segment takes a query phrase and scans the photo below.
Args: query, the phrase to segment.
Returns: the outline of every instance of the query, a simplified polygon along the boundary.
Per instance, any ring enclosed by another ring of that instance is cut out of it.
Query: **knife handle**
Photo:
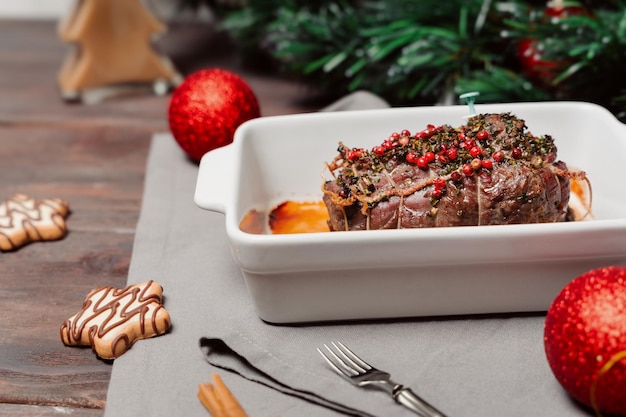
[[[446,416],[417,395],[409,388],[399,386],[394,391],[393,396],[394,400],[423,417],[446,417]]]

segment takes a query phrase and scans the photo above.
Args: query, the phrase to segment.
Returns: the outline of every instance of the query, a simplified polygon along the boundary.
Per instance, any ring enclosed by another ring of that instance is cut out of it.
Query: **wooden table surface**
[[[142,201],[144,171],[151,134],[168,130],[167,117],[168,96],[142,94],[113,98],[97,104],[69,104],[61,101],[56,84],[56,75],[66,54],[72,46],[61,42],[56,34],[56,22],[0,20],[0,201],[18,192],[39,198],[58,197],[70,202],[71,212],[68,221],[69,235],[57,242],[34,243],[13,252],[0,253],[0,416],[103,415],[112,363],[97,359],[90,349],[65,347],[60,340],[59,329],[63,321],[77,312],[88,290],[100,286],[125,286],[136,226]],[[207,25],[171,25],[169,32],[158,40],[157,47],[168,55],[184,75],[201,68],[222,67],[237,72],[248,82],[257,95],[264,116],[311,111],[313,104],[306,104],[309,92],[296,83],[250,71],[238,71],[231,56]]]

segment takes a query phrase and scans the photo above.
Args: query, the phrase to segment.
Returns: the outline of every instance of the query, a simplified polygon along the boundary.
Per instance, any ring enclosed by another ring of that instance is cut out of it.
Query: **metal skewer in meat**
[[[570,197],[570,179],[588,182],[585,172],[568,170],[566,163],[557,160],[557,149],[551,136],[533,136],[527,129],[526,122],[509,113],[476,115],[469,119],[466,125],[456,128],[446,125],[439,126],[429,125],[422,131],[412,134],[406,130],[394,134],[370,150],[348,147],[340,142],[337,156],[326,166],[333,178],[323,183],[324,201],[329,213],[329,226],[332,231],[515,224],[558,222],[575,219],[568,207]]]

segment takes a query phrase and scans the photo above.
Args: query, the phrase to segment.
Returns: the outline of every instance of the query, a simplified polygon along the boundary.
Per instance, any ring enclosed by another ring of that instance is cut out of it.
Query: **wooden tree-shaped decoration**
[[[72,100],[79,99],[86,91],[112,86],[145,84],[152,85],[156,94],[163,94],[183,80],[166,57],[156,53],[152,47],[152,40],[155,35],[165,31],[165,25],[156,20],[142,4],[140,0],[78,0],[68,16],[59,26],[59,34],[62,40],[75,45],[64,61],[57,79],[63,99]]]

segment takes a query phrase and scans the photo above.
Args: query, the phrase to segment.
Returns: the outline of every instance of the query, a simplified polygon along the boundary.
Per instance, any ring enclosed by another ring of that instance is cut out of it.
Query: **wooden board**
[[[118,97],[93,105],[65,103],[59,95],[55,78],[68,48],[56,35],[56,21],[0,21],[0,200],[19,192],[40,198],[57,197],[67,200],[72,211],[68,219],[69,235],[61,241],[31,244],[15,252],[0,253],[0,416],[103,415],[112,363],[97,359],[90,349],[65,347],[60,340],[59,329],[63,321],[78,311],[87,292],[98,285],[125,286],[136,226],[141,205],[146,160],[152,133],[168,131],[167,112],[169,97],[144,94]],[[235,60],[217,49],[211,56],[213,32],[202,25],[183,25],[171,29],[161,45],[183,72],[214,66],[231,68]],[[296,84],[266,75],[241,72],[257,95],[264,115],[286,114],[312,110],[302,103],[308,93]]]

